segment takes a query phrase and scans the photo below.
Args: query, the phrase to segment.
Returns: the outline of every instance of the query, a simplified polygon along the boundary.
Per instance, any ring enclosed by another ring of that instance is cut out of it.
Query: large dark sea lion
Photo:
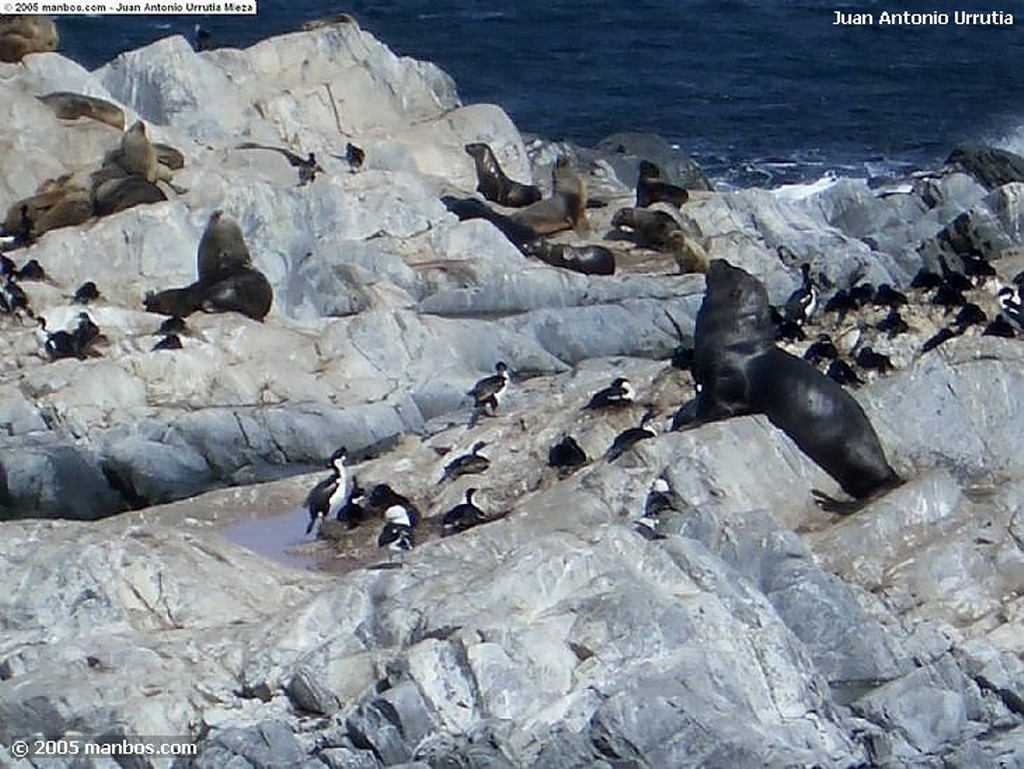
[[[520,183],[509,178],[503,171],[490,146],[484,143],[465,144],[464,149],[474,160],[478,182],[477,190],[488,200],[507,207],[521,208],[541,200],[541,191],[537,186]]]
[[[205,312],[238,312],[261,322],[271,308],[273,297],[271,284],[263,274],[254,268],[239,268],[232,274],[204,288],[202,296],[201,307]]]
[[[699,388],[694,425],[744,414],[764,413],[773,425],[785,432],[800,449],[837,481],[845,492],[858,500],[866,500],[902,482],[888,462],[876,434],[860,405],[851,395],[809,363],[776,347],[767,291],[756,278],[722,260],[712,260],[707,273],[707,291],[696,320],[693,376]],[[851,512],[860,505],[837,502],[816,491],[821,507],[838,512]]]
[[[566,244],[554,244],[542,237],[525,245],[525,253],[550,265],[589,275],[613,275],[616,267],[615,257],[611,249],[598,245],[576,246]]]

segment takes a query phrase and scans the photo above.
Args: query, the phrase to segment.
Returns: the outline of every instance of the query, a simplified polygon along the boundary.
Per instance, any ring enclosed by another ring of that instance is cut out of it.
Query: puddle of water
[[[270,516],[259,516],[237,521],[219,530],[225,538],[254,552],[290,567],[309,570],[343,573],[367,567],[386,559],[375,548],[371,551],[354,554],[339,553],[332,542],[316,539],[315,534],[304,535],[309,519],[308,513],[303,506]]]

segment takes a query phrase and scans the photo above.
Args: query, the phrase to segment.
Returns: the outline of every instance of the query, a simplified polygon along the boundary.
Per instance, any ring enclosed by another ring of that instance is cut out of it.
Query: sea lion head
[[[706,275],[706,293],[696,320],[695,336],[699,347],[701,338],[715,348],[736,347],[755,352],[766,350],[774,345],[774,332],[766,289],[760,281],[745,271],[721,259],[711,260]]]
[[[640,160],[639,165],[639,178],[644,179],[659,179],[661,175],[660,169],[652,162],[645,160]]]

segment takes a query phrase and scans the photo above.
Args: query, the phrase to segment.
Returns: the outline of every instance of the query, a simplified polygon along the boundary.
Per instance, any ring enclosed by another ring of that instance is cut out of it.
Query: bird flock
[[[972,330],[979,335],[1016,338],[1024,332],[1021,292],[1024,287],[1024,271],[1004,285],[984,258],[963,257],[961,269],[954,269],[942,258],[939,273],[922,267],[905,293],[886,283],[875,286],[862,281],[826,296],[821,279],[816,280],[809,263],[801,264],[801,284],[780,308],[773,308],[776,341],[803,346],[803,358],[843,386],[858,387],[870,377],[890,373],[897,367],[884,345],[908,334],[921,336],[937,323],[941,330],[916,348],[917,354],[927,353],[949,339]],[[370,499],[370,505],[361,509],[360,522],[375,514],[384,521],[377,545],[404,552],[415,545],[416,527],[422,516],[409,500],[382,483],[367,497],[360,488],[345,498]],[[634,529],[649,540],[663,538],[667,517],[684,514],[689,508],[662,477],[654,480]],[[511,382],[508,364],[500,360],[493,375],[480,379],[468,392],[473,404],[468,427],[472,428],[480,418],[497,415]],[[508,513],[488,514],[475,503],[476,486],[465,489],[465,500],[433,517],[443,537],[504,517]],[[605,387],[593,393],[580,408],[581,413],[608,412],[638,406],[636,389],[626,377],[616,377]],[[467,453],[458,455],[444,466],[438,486],[466,475],[484,475],[493,463],[484,453],[488,443],[478,439]],[[565,433],[547,452],[548,463],[562,479],[591,460],[573,436]],[[641,441],[657,436],[654,408],[645,408],[639,424],[616,435],[603,457],[611,463]],[[681,344],[672,355],[672,366],[688,370],[693,364],[693,349]],[[308,533],[313,530],[317,513],[316,490],[344,475],[338,471],[318,485],[306,500],[311,517]],[[691,400],[674,415],[673,430],[690,421]],[[669,317],[682,340],[679,325]],[[355,519],[345,518],[353,528]]]

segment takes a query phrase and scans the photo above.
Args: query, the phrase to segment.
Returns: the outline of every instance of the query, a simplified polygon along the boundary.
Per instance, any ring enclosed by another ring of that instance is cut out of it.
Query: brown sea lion
[[[655,164],[642,159],[639,164],[639,173],[636,191],[636,206],[641,209],[657,202],[664,202],[679,207],[688,201],[689,197],[688,191],[675,185],[660,180],[661,171]]]
[[[627,231],[631,240],[640,246],[657,250],[672,250],[676,245],[676,240],[683,232],[678,222],[669,214],[663,211],[640,208],[623,208],[616,212],[611,221],[612,226],[621,230]]]
[[[92,211],[98,216],[106,216],[142,204],[150,204],[164,201],[168,199],[159,187],[140,176],[128,176],[108,179],[94,185],[91,192]]]
[[[123,110],[115,104],[99,98],[82,94],[60,91],[36,97],[53,111],[58,118],[69,120],[85,117],[104,123],[123,131],[125,124],[125,116]]]
[[[170,182],[171,178],[170,170],[161,165],[158,161],[155,149],[147,137],[145,124],[139,119],[122,135],[120,147],[120,164],[128,174],[141,176],[151,183],[162,181]]]
[[[488,200],[507,207],[521,208],[541,200],[542,194],[538,187],[517,182],[507,177],[489,145],[478,142],[464,145],[464,150],[473,158],[478,181],[477,190]]]
[[[25,216],[32,223],[32,234],[36,237],[50,230],[81,224],[92,216],[92,206],[88,191],[73,181],[69,174],[56,180],[46,180],[40,186],[40,193],[16,202],[8,209],[4,222],[4,230],[10,232],[16,231]]]
[[[587,199],[587,188],[585,180],[572,169],[569,159],[563,155],[556,162],[552,172],[553,191],[551,197],[534,203],[512,214],[511,218],[518,223],[528,226],[539,235],[551,234],[569,229],[583,230],[588,226],[586,215]]]
[[[59,37],[55,23],[50,17],[31,15],[0,15],[0,61],[10,63],[20,62],[24,56],[30,53],[56,51],[59,43]]]
[[[712,260],[706,275],[707,291],[695,323],[693,375],[699,389],[691,426],[744,414],[764,413],[773,425],[787,434],[806,455],[833,477],[845,492],[861,502],[844,504],[815,491],[820,506],[835,512],[853,512],[861,503],[902,483],[888,462],[876,434],[862,408],[849,393],[804,360],[777,348],[766,289],[755,277],[721,259]]]
[[[226,216],[220,208],[211,213],[197,250],[197,269],[199,281],[209,285],[242,269],[252,267],[251,257],[238,222]]]

